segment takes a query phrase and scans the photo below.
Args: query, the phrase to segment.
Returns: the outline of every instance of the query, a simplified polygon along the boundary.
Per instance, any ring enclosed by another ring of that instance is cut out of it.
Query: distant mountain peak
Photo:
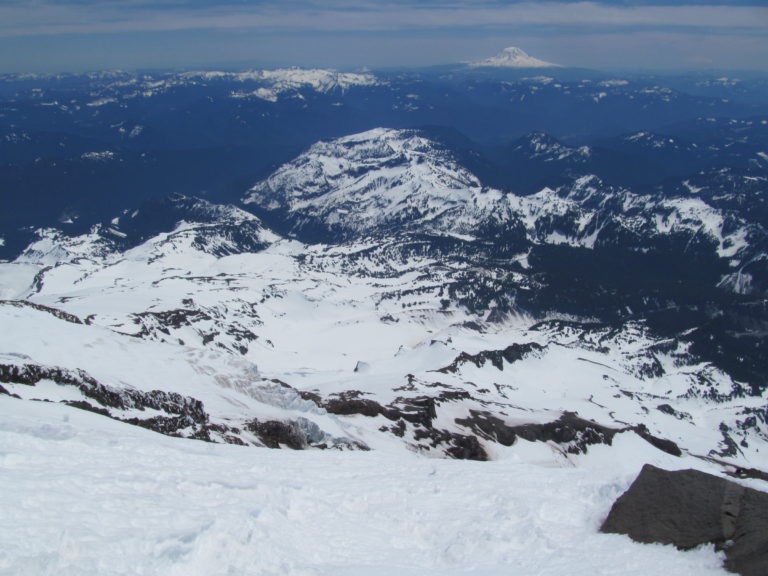
[[[582,162],[589,158],[592,152],[588,146],[570,147],[563,144],[551,135],[541,132],[532,132],[520,138],[515,144],[513,151],[524,153],[531,159],[535,158],[544,160],[545,162],[565,160],[569,159],[573,161]]]
[[[539,59],[531,56],[521,49],[517,47],[512,46],[506,48],[494,56],[477,62],[471,63],[470,66],[475,67],[523,68],[561,67],[560,65]]]
[[[466,209],[477,204],[472,198],[481,194],[482,186],[476,177],[460,165],[449,149],[414,130],[379,128],[336,139],[318,142],[307,151],[253,187],[243,201],[273,212],[285,211],[296,216],[299,229],[312,220],[337,234],[342,232],[357,236],[371,233],[375,230],[410,229],[416,228],[435,232],[472,230],[477,222],[474,212],[469,216]]]
[[[184,79],[221,80],[237,81],[245,85],[243,89],[233,91],[232,98],[254,98],[275,102],[284,94],[291,94],[303,89],[311,89],[319,93],[344,92],[355,87],[366,87],[379,85],[383,82],[369,72],[341,72],[329,69],[309,69],[292,67],[277,69],[249,70],[241,72],[203,71],[190,72],[180,75]]]

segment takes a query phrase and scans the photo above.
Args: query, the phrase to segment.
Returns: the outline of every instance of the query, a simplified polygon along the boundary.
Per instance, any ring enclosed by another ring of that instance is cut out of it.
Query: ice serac
[[[524,51],[517,47],[507,47],[495,56],[476,62],[469,64],[473,67],[517,68],[543,68],[560,67],[560,65],[536,58],[529,55]]]

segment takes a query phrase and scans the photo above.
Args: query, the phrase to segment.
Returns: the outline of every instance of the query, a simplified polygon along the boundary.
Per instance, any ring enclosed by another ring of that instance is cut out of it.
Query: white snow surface
[[[309,245],[280,237],[243,210],[218,206],[204,223],[189,221],[122,252],[98,228],[76,238],[48,229],[15,261],[0,266],[0,367],[37,366],[98,383],[116,394],[179,393],[183,407],[201,401],[216,444],[164,436],[115,420],[163,417],[160,408],[109,407],[110,418],[63,404],[95,401],[79,387],[47,376],[34,385],[3,381],[4,390],[20,398],[0,394],[0,574],[252,574],[257,575],[510,574],[726,574],[712,546],[685,552],[596,532],[612,504],[647,462],[667,469],[696,468],[719,474],[732,465],[766,469],[768,431],[762,423],[742,429],[738,424],[765,405],[765,397],[730,395],[738,384],[720,370],[691,356],[684,344],[657,339],[638,321],[615,328],[554,321],[535,327],[523,313],[492,324],[444,297],[469,264],[415,253],[397,260],[398,236],[359,237],[336,245]],[[252,190],[251,200],[272,200],[357,230],[403,220],[415,210],[417,226],[472,242],[477,223],[489,218],[520,220],[536,242],[596,243],[605,202],[621,203],[624,227],[653,226],[658,233],[690,232],[718,237],[723,219],[698,197],[658,201],[619,190],[602,196],[598,180],[587,175],[570,188],[521,197],[484,187],[452,157],[415,132],[380,129],[317,145]],[[502,444],[488,436],[477,436],[491,462],[448,461],[447,445],[425,440],[414,422],[404,422],[401,436],[386,415],[332,414],[317,400],[352,391],[381,406],[401,407],[410,399],[449,394],[435,404],[434,429],[456,435],[474,434],[461,420],[484,411],[510,425],[553,422],[566,410],[618,431],[611,446],[592,444],[584,455],[552,442]],[[248,425],[252,420],[293,422],[327,450],[270,450]],[[625,428],[643,424],[650,434],[676,442],[683,456],[673,458]],[[238,253],[227,228],[247,223],[260,248]],[[515,361],[465,360],[513,345],[530,348]],[[728,447],[721,426],[726,425],[738,447],[721,465],[705,458]],[[546,227],[553,217],[575,212],[574,231]],[[722,238],[723,257],[738,252]],[[192,438],[191,424],[176,433]],[[227,445],[234,437],[247,446]]]
[[[692,363],[685,351],[651,337],[641,324],[628,324],[620,331],[560,326],[530,330],[531,320],[522,316],[497,324],[484,324],[484,334],[466,325],[480,318],[453,304],[443,307],[440,296],[462,271],[465,264],[414,256],[404,263],[382,261],[388,247],[362,242],[333,246],[309,246],[263,231],[268,247],[262,251],[216,257],[193,242],[198,225],[183,222],[174,232],[162,234],[131,250],[111,253],[89,235],[60,242],[50,233],[15,263],[0,264],[0,283],[10,297],[65,311],[89,323],[77,324],[44,310],[17,303],[0,303],[0,364],[43,366],[82,371],[111,389],[176,392],[201,400],[212,422],[242,428],[251,418],[305,419],[333,438],[377,448],[393,446],[443,457],[441,449],[408,439],[414,431],[408,424],[408,438],[394,441],[379,429],[392,423],[384,417],[334,416],[298,395],[302,390],[326,397],[353,389],[384,406],[408,396],[434,395],[436,390],[470,390],[464,401],[441,403],[438,412],[439,425],[458,434],[469,432],[454,420],[493,406],[509,424],[553,421],[566,409],[614,428],[644,423],[654,435],[676,441],[684,451],[703,456],[722,449],[721,421],[737,432],[739,422],[765,402],[761,397],[734,398],[711,404],[710,395],[728,395],[736,383],[713,366]],[[503,349],[512,344],[541,346],[538,351],[500,369],[492,365],[457,364],[455,371],[438,372],[462,355]],[[738,432],[747,442],[731,460],[753,467],[763,466],[766,429]],[[661,403],[673,407],[677,417],[657,410]],[[648,375],[647,366],[662,366],[662,375]],[[23,384],[7,384],[8,391],[16,394]],[[485,448],[492,453],[498,446],[486,441]],[[353,370],[360,362],[368,367],[363,372]],[[277,379],[291,388],[274,385]],[[243,441],[255,440],[244,432]]]
[[[597,450],[593,457],[568,466],[545,446],[527,445],[511,458],[491,463],[425,459],[409,454],[270,451],[168,438],[57,404],[24,402],[0,396],[0,500],[4,519],[0,524],[0,574],[18,576],[48,574],[80,576],[137,574],[182,575],[381,576],[395,572],[408,575],[501,574],[645,576],[650,573],[727,575],[711,545],[683,553],[669,546],[637,544],[622,536],[598,534],[597,530],[615,497],[625,490],[639,469],[643,446],[623,442],[620,449],[625,458],[614,459],[612,450]],[[649,460],[671,468],[680,463],[653,453]]]

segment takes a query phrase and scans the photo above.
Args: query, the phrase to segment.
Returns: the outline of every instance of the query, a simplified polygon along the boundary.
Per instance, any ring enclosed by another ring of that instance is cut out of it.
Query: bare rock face
[[[765,576],[768,572],[768,494],[748,488],[727,480],[695,470],[669,472],[646,464],[631,487],[616,501],[601,528],[601,532],[625,534],[637,542],[671,544],[681,549],[688,549],[711,542],[726,553],[726,569],[746,576]]]

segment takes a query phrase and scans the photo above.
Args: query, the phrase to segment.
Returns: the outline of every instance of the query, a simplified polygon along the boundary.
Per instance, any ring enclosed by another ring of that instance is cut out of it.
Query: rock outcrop
[[[638,542],[672,544],[683,550],[711,542],[726,554],[726,569],[746,576],[763,576],[768,573],[768,493],[761,492],[721,478],[695,470],[667,471],[646,464],[632,485],[615,503],[601,528],[601,532],[625,534]]]

